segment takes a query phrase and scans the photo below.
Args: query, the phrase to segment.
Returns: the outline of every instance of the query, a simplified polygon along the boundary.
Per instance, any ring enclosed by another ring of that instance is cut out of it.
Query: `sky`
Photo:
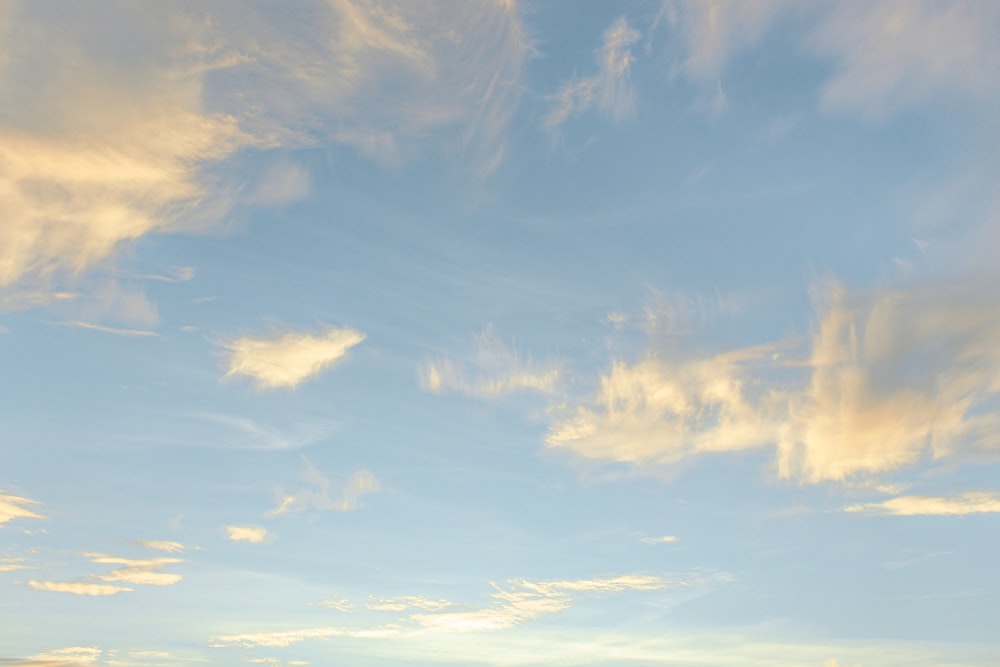
[[[343,0],[168,2],[0,0],[0,665],[15,667],[375,666],[988,667],[1000,662],[1000,263],[1000,4],[990,0],[744,1]]]

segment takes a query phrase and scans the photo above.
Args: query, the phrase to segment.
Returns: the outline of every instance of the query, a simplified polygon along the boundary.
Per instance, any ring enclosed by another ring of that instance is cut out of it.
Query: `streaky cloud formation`
[[[27,508],[38,504],[37,501],[22,497],[6,493],[0,492],[0,526],[13,520],[18,519],[44,519],[45,517]]]
[[[910,495],[896,497],[883,502],[855,504],[845,507],[846,512],[870,513],[900,516],[956,516],[985,513],[1000,513],[1000,493],[992,492],[966,492],[951,497]]]
[[[570,117],[583,113],[595,105],[601,114],[614,122],[620,122],[634,115],[637,93],[630,79],[630,70],[634,59],[629,47],[641,38],[641,33],[630,26],[625,17],[620,17],[604,32],[602,45],[596,54],[600,72],[595,75],[567,82],[550,98],[553,107],[543,120],[543,125],[551,130],[559,127]]]
[[[260,389],[294,388],[306,380],[318,374],[344,356],[348,350],[365,339],[365,335],[351,328],[328,327],[314,334],[291,331],[269,338],[258,339],[247,337],[241,337],[224,344],[227,355],[227,376],[242,375],[252,378]]]
[[[269,533],[265,528],[257,526],[234,525],[225,527],[227,539],[237,542],[243,541],[253,544],[259,544],[265,541],[269,537]]]
[[[66,593],[84,596],[109,596],[124,592],[130,592],[135,589],[109,584],[98,584],[82,582],[63,582],[30,580],[28,584],[33,590]]]
[[[420,379],[423,388],[434,393],[455,392],[484,398],[495,397],[524,390],[552,393],[559,387],[560,373],[558,366],[552,362],[542,364],[523,359],[516,349],[502,340],[492,325],[487,325],[475,338],[475,361],[468,364],[460,364],[446,358],[425,364],[421,371]]]
[[[118,335],[128,337],[157,337],[160,335],[154,331],[111,327],[85,321],[73,320],[58,323],[63,326],[85,329]]]
[[[455,605],[453,602],[446,600],[435,600],[420,596],[400,596],[388,598],[382,598],[371,596],[366,604],[365,608],[372,611],[404,611],[408,609],[419,609],[431,611],[435,611],[448,608]]]
[[[65,665],[92,664],[100,658],[103,652],[98,646],[74,646],[64,648],[51,650],[31,656],[28,660],[46,663],[54,663],[58,665]]]
[[[332,481],[313,466],[304,456],[303,459],[304,467],[303,477],[310,488],[302,489],[291,495],[281,495],[277,506],[266,513],[264,517],[271,517],[308,510],[345,512],[357,509],[360,498],[365,495],[377,492],[380,487],[378,480],[370,472],[363,470],[355,471],[335,494]]]
[[[165,566],[184,562],[184,559],[168,557],[139,559],[124,558],[100,553],[86,553],[82,555],[90,559],[93,563],[119,565],[125,566],[113,570],[103,575],[98,575],[97,578],[103,581],[120,582],[136,585],[165,586],[176,584],[183,579],[183,575],[161,571]]]
[[[184,551],[190,548],[190,547],[182,543],[174,541],[154,540],[141,540],[136,540],[136,544],[141,547],[153,550],[162,551],[170,553],[174,553]]]
[[[216,636],[211,646],[220,648],[232,645],[237,645],[249,648],[258,647],[287,647],[307,640],[328,639],[339,637],[377,639],[381,639],[399,634],[399,627],[389,626],[363,629],[333,626],[303,629]]]
[[[592,594],[617,593],[625,591],[645,591],[662,589],[673,583],[661,577],[646,575],[625,575],[604,579],[531,582],[527,580],[511,580],[506,588],[493,584],[495,592],[491,594],[493,605],[471,611],[414,614],[411,618],[423,627],[437,631],[447,631],[458,632],[502,630],[542,616],[555,613],[568,608],[573,604],[573,594],[587,593]]]

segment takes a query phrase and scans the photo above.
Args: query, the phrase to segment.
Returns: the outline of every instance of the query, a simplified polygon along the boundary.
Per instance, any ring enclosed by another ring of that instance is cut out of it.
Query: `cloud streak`
[[[227,539],[235,542],[248,542],[252,544],[259,544],[264,542],[269,537],[269,533],[265,528],[257,526],[242,526],[234,525],[225,527],[226,535]]]
[[[313,466],[307,459],[303,456],[304,470],[303,477],[309,488],[302,489],[291,495],[281,495],[277,506],[266,513],[264,517],[272,517],[309,510],[346,512],[356,510],[361,497],[378,491],[380,487],[378,480],[369,471],[361,470],[354,472],[335,493],[333,482]]]
[[[227,355],[227,377],[240,375],[252,378],[259,389],[294,388],[306,380],[317,375],[345,356],[348,350],[365,339],[365,335],[351,328],[329,327],[315,334],[290,331],[271,338],[258,339],[247,337],[240,337],[223,345]]]
[[[896,497],[886,501],[875,503],[854,504],[845,508],[845,512],[866,513],[901,516],[958,516],[985,513],[1000,513],[1000,494],[988,492],[968,492],[949,497],[908,495]]]
[[[634,60],[630,47],[640,39],[641,33],[629,26],[625,17],[620,17],[605,31],[601,48],[595,53],[600,70],[594,75],[567,82],[549,98],[553,107],[543,119],[543,125],[549,129],[556,129],[572,116],[581,114],[595,106],[602,115],[616,123],[630,118],[634,113],[637,95],[630,76],[632,64]]]

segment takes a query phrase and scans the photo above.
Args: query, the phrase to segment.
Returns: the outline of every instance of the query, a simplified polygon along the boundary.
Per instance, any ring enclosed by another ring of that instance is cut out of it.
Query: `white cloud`
[[[27,558],[7,557],[0,557],[0,572],[17,571],[15,570],[32,569],[26,564]]]
[[[501,339],[492,325],[487,325],[476,338],[476,355],[474,363],[463,366],[447,359],[427,363],[421,371],[421,383],[424,388],[434,393],[455,392],[482,397],[493,397],[527,389],[550,394],[557,389],[561,373],[554,363],[538,364],[530,360],[524,360],[516,350]]]
[[[132,559],[97,553],[87,553],[83,554],[94,563],[99,564],[124,565],[105,574],[96,576],[100,581],[121,582],[136,585],[167,586],[175,584],[182,580],[183,576],[175,573],[163,572],[163,568],[169,565],[184,562],[183,559],[169,557],[138,559]]]
[[[976,98],[997,98],[1000,88],[995,74],[1000,68],[1000,46],[995,38],[1000,26],[1000,6],[991,2],[937,2],[930,0],[891,0],[874,3],[841,3],[821,25],[813,38],[813,45],[819,52],[832,58],[836,65],[835,75],[823,88],[823,104],[827,109],[859,113],[865,116],[883,116],[940,95],[959,93]]]
[[[70,647],[48,651],[31,656],[28,660],[39,661],[49,661],[61,664],[69,663],[78,664],[92,664],[100,658],[102,651],[98,646],[87,646],[85,647]]]
[[[44,519],[44,517],[27,508],[38,504],[37,501],[32,500],[22,497],[0,492],[0,526],[15,519],[23,518],[38,519]]]
[[[32,589],[40,591],[68,593],[77,595],[88,596],[108,596],[115,595],[122,592],[129,592],[135,590],[127,587],[107,584],[97,584],[81,582],[66,582],[40,581],[31,580],[27,583]]]
[[[997,449],[996,433],[1000,431],[1000,416],[990,407],[1000,394],[1000,305],[992,287],[949,286],[884,292],[867,298],[833,284],[822,291],[819,324],[813,335],[808,365],[811,375],[807,388],[789,397],[788,418],[779,435],[778,474],[813,482],[876,474],[910,465],[926,458],[982,453]]]
[[[110,327],[88,322],[75,320],[71,321],[58,322],[60,325],[69,327],[86,329],[128,337],[159,337],[159,334],[153,331],[145,330]]]
[[[620,122],[634,115],[636,92],[630,78],[630,73],[633,57],[629,47],[640,39],[641,34],[630,26],[624,17],[619,17],[604,33],[602,46],[597,52],[599,71],[595,75],[567,82],[550,98],[553,107],[543,120],[543,124],[550,129],[558,127],[571,116],[580,114],[595,106],[606,117],[615,122]]]
[[[248,146],[263,148],[331,145],[367,133],[383,137],[405,158],[430,146],[436,151],[465,154],[476,172],[486,173],[502,159],[506,128],[519,101],[521,69],[531,50],[514,2],[454,2],[427,6],[404,2],[366,3],[347,0],[309,1],[294,13],[275,8],[218,3],[194,9],[172,4],[52,6],[41,3],[19,3],[16,11],[2,14],[9,24],[0,45],[0,205],[6,220],[0,231],[0,288],[27,287],[40,295],[51,281],[71,280],[114,257],[121,247],[149,234],[201,230],[218,223],[232,205],[239,186],[214,177],[213,168]],[[260,185],[259,200],[275,203],[303,195],[307,184],[301,171],[286,170]],[[117,39],[122,21],[128,21],[131,40]],[[134,43],[144,45],[141,59],[129,50]]]
[[[347,512],[357,509],[360,498],[365,495],[377,492],[380,487],[378,480],[369,471],[361,470],[354,472],[335,494],[333,482],[314,467],[307,459],[303,457],[304,469],[303,478],[310,488],[302,489],[291,495],[280,494],[278,505],[264,515],[271,517],[293,512],[299,512],[307,510]]]
[[[985,513],[1000,513],[1000,494],[987,492],[967,492],[952,497],[924,496],[913,495],[896,497],[882,502],[857,504],[846,507],[844,511],[884,514],[902,516],[922,516],[926,515],[951,516]]]
[[[490,606],[470,611],[415,614],[410,617],[422,626],[432,630],[458,632],[499,630],[509,628],[529,620],[564,610],[573,605],[573,594],[603,594],[630,591],[645,591],[665,588],[671,583],[660,577],[645,575],[625,575],[617,577],[603,579],[536,582],[525,580],[510,580],[506,588],[494,584],[495,591],[491,596],[493,602]]]
[[[581,457],[651,465],[671,464],[689,456],[712,452],[736,451],[765,446],[772,442],[777,430],[772,396],[754,389],[746,366],[770,357],[774,348],[766,346],[731,352],[703,359],[688,361],[665,360],[653,354],[637,364],[615,362],[610,371],[602,376],[597,394],[583,403],[555,409],[556,416],[546,438],[547,446],[567,450]]]
[[[269,533],[265,528],[257,526],[225,526],[227,538],[231,541],[243,541],[255,544],[263,543],[269,537]]]
[[[238,338],[223,345],[227,351],[227,376],[244,375],[254,379],[258,387],[263,389],[294,388],[307,379],[318,374],[344,356],[348,349],[365,340],[365,335],[350,328],[329,327],[315,335],[292,331],[284,333],[272,338],[260,339],[245,337]]]
[[[326,607],[345,613],[354,613],[358,607],[349,600],[341,598],[342,599],[337,599],[325,600],[319,603],[322,606]]]
[[[388,598],[382,598],[370,596],[369,601],[365,606],[367,610],[378,611],[402,611],[410,609],[419,609],[431,611],[435,611],[448,608],[455,604],[447,600],[435,600],[420,596],[400,596]]]
[[[179,542],[173,541],[151,540],[143,540],[136,540],[136,544],[144,548],[172,553],[180,552],[189,548],[189,547]]]
[[[227,635],[218,636],[214,638],[212,647],[223,647],[229,645],[239,645],[247,648],[260,647],[273,647],[278,648],[287,647],[307,640],[326,639],[341,637],[379,639],[393,636],[399,633],[399,628],[388,626],[364,629],[338,627],[327,627]]]
[[[644,543],[651,544],[661,544],[676,543],[679,539],[675,536],[662,536],[658,537],[650,537],[642,538],[640,541]]]

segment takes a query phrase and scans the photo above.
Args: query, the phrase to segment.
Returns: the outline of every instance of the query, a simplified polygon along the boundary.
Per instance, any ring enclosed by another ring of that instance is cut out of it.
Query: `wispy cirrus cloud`
[[[574,595],[618,593],[628,591],[647,591],[665,588],[672,583],[661,577],[646,575],[625,575],[617,577],[598,579],[532,582],[527,580],[515,580],[507,582],[507,588],[494,584],[495,592],[491,594],[492,605],[471,611],[464,611],[414,614],[410,617],[423,627],[439,631],[454,631],[458,632],[492,630],[502,630],[539,617],[564,610],[573,604]]]
[[[27,565],[27,559],[23,557],[0,557],[0,572],[6,572],[27,569],[31,569],[31,566]]]
[[[248,542],[252,544],[259,544],[264,542],[271,536],[265,528],[259,526],[237,525],[225,526],[226,536],[228,540],[236,542]]]
[[[248,648],[259,647],[284,648],[308,640],[322,640],[340,637],[358,638],[381,639],[399,634],[399,628],[392,626],[386,626],[370,628],[357,628],[328,626],[323,627],[289,630],[223,635],[215,637],[211,646],[218,648],[235,645]]]
[[[529,390],[552,394],[558,387],[560,378],[559,368],[554,362],[538,363],[525,358],[513,347],[501,339],[492,325],[487,325],[475,339],[475,360],[464,364],[445,358],[426,363],[420,373],[421,386],[434,393],[455,392],[481,397],[494,397],[518,391]]]
[[[680,540],[675,536],[666,535],[668,536],[650,537],[641,538],[641,542],[648,544],[669,544],[678,542]]]
[[[42,519],[46,518],[35,512],[29,508],[38,504],[38,502],[27,498],[6,493],[0,492],[0,526],[13,520],[18,519]]]
[[[1000,513],[1000,493],[992,492],[967,492],[952,496],[922,496],[916,495],[900,496],[881,502],[856,504],[845,507],[845,512],[868,513],[902,516],[958,516],[985,513]]]
[[[75,664],[87,665],[92,664],[100,658],[103,652],[102,649],[96,646],[75,646],[58,649],[48,651],[31,656],[28,660],[46,663],[54,663],[58,665],[68,664]]]
[[[351,328],[328,327],[314,334],[290,331],[267,338],[240,337],[222,345],[226,352],[227,376],[243,375],[252,378],[260,389],[295,388],[304,381],[318,374],[346,355],[347,351],[364,340],[365,335]]]
[[[619,17],[604,33],[601,47],[595,55],[600,69],[597,74],[567,82],[557,92],[550,96],[552,108],[542,121],[547,129],[556,129],[572,116],[580,114],[595,106],[601,114],[614,122],[620,122],[634,115],[637,94],[631,79],[631,67],[634,60],[630,47],[640,39],[641,33],[630,26],[624,17]]]
[[[83,273],[112,260],[121,248],[149,234],[203,230],[219,223],[239,200],[240,181],[221,170],[246,146],[261,149],[348,145],[379,161],[388,152],[401,161],[428,150],[465,159],[477,174],[488,174],[503,158],[506,128],[519,103],[521,70],[532,49],[513,1],[457,2],[418,8],[407,2],[312,1],[293,14],[271,7],[219,4],[195,10],[179,5],[110,3],[95,9],[73,1],[59,8],[37,3],[19,3],[3,17],[8,26],[0,46],[0,205],[6,216],[0,235],[0,289],[50,296],[49,283],[77,280]],[[301,170],[286,169],[263,182],[249,203],[278,203],[305,195],[308,187]],[[124,19],[144,52],[138,59],[114,32]]]
[[[435,611],[452,607],[456,603],[446,600],[435,600],[422,596],[399,596],[388,598],[382,598],[371,595],[364,608],[374,611],[388,611],[395,612],[416,609]]]
[[[264,517],[271,517],[308,510],[345,512],[357,509],[361,497],[378,491],[380,487],[378,480],[370,472],[363,470],[355,471],[343,484],[337,485],[313,466],[309,460],[303,457],[304,470],[302,476],[308,487],[291,494],[279,493],[279,501],[277,506],[266,513]]]

